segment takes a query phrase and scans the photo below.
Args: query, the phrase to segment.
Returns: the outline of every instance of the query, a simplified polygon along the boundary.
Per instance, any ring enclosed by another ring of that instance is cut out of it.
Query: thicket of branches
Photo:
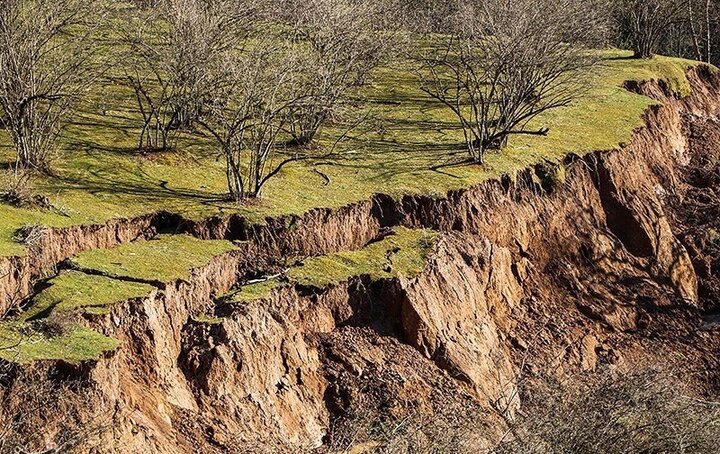
[[[58,454],[72,452],[94,452],[101,447],[100,435],[112,429],[113,422],[104,405],[104,397],[94,386],[69,380],[65,382],[50,371],[36,372],[20,377],[15,367],[0,359],[0,397],[3,401],[3,410],[0,414],[0,453],[33,454]]]
[[[656,53],[662,53],[690,58],[709,63],[720,63],[720,1],[716,0],[624,0],[617,3],[610,9],[617,24],[616,34],[614,38],[617,45],[632,48],[636,58],[648,58]]]
[[[255,43],[238,56],[229,57],[226,62],[228,78],[226,85],[214,93],[213,99],[201,117],[200,122],[216,140],[225,158],[228,185],[231,196],[237,201],[250,197],[256,197],[269,179],[280,171],[285,164],[302,158],[297,150],[291,151],[278,163],[274,162],[283,132],[296,119],[295,114],[306,98],[302,81],[305,56],[286,42],[270,38]]]
[[[17,170],[25,167],[47,172],[49,156],[55,151],[57,140],[67,116],[71,114],[73,107],[96,79],[103,66],[95,59],[97,48],[95,32],[102,20],[104,13],[102,8],[81,0],[3,0],[0,6],[0,103],[2,124],[8,132],[17,153]]]
[[[384,453],[405,453],[409,452],[440,453],[542,454],[551,453],[705,453],[716,452],[717,439],[720,435],[720,402],[706,399],[687,384],[687,375],[665,370],[650,369],[627,373],[605,371],[591,376],[572,376],[561,381],[545,376],[534,379],[532,384],[526,383],[521,411],[511,418],[503,418],[508,424],[506,429],[497,433],[485,423],[491,419],[490,414],[465,408],[455,409],[452,402],[448,403],[447,409],[457,410],[452,414],[426,416],[411,407],[402,413],[384,418],[377,417],[377,406],[360,404],[334,422],[328,437],[330,442],[327,452],[349,450],[357,446],[370,446]]]
[[[533,120],[546,111],[568,105],[582,94],[589,82],[583,77],[585,72],[597,60],[581,44],[594,42],[602,31],[587,15],[587,9],[575,0],[554,1],[538,0],[490,0],[474,2],[463,2],[452,15],[446,28],[450,32],[442,35],[441,42],[426,53],[418,70],[422,90],[443,104],[454,113],[462,127],[468,152],[474,161],[481,163],[487,150],[504,148],[510,136],[516,134],[546,135],[549,129],[542,125],[531,127]]]
[[[311,0],[307,1],[291,0],[281,5],[284,12],[280,17],[289,25],[293,40],[308,54],[305,63],[307,97],[298,107],[298,116],[289,126],[293,144],[306,145],[314,139],[319,129],[336,115],[338,110],[346,104],[353,89],[363,85],[371,73],[389,54],[397,40],[397,32],[385,21],[391,15],[387,4],[380,2],[359,2],[351,0]]]
[[[718,65],[720,61],[720,0],[689,0],[686,4],[686,20],[685,24],[670,30],[668,41],[667,52]]]
[[[133,89],[143,121],[138,144],[139,148],[152,151],[169,149],[174,146],[174,138],[180,129],[191,127],[215,92],[223,88],[225,83],[224,60],[249,34],[251,13],[242,4],[224,0],[209,2],[193,0],[166,0],[152,4],[144,4],[137,17],[127,23],[123,36],[127,49],[125,56],[125,82]]]
[[[273,2],[234,0],[163,0],[154,5],[144,4],[137,19],[141,25],[131,24],[125,40],[128,46],[128,60],[133,63],[127,70],[126,79],[135,92],[144,125],[139,141],[140,148],[161,150],[172,148],[178,131],[199,127],[213,137],[225,161],[229,196],[238,201],[259,195],[268,180],[279,173],[286,164],[311,156],[311,144],[322,127],[332,120],[354,90],[365,82],[370,72],[382,62],[390,47],[390,39],[381,39],[385,34],[381,3],[321,0]]]
[[[596,382],[576,379],[561,384],[547,378],[531,389],[525,407],[508,432],[493,451],[497,453],[530,454],[553,452],[601,452],[616,453],[639,452],[684,452],[707,453],[716,451],[717,440],[720,435],[720,402],[705,399],[688,385],[687,376],[673,371],[651,369],[634,373],[618,374],[605,373]]]

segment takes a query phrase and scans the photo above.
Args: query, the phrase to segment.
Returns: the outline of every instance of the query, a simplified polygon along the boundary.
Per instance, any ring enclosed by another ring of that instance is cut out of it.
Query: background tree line
[[[486,151],[503,148],[514,134],[547,135],[548,129],[532,123],[543,112],[568,105],[584,93],[589,80],[583,76],[601,58],[587,49],[610,45],[631,48],[636,58],[649,58],[656,53],[668,53],[716,63],[720,57],[718,35],[720,0],[515,0],[277,0],[136,0],[132,9],[105,2],[73,0],[0,0],[0,119],[18,153],[14,173],[20,181],[33,172],[49,172],[63,126],[100,77],[113,77],[133,91],[142,125],[137,138],[138,149],[149,151],[174,149],[179,134],[202,134],[212,138],[225,163],[229,197],[236,201],[259,196],[265,184],[291,162],[331,155],[334,150],[317,147],[317,137],[325,127],[347,113],[359,88],[367,83],[374,69],[391,59],[411,60],[419,88],[454,114],[463,131],[469,159],[481,164]]]
[[[652,2],[633,0],[629,4],[629,14],[619,16],[619,33],[616,44],[621,46],[630,45],[639,57],[647,58],[654,52],[684,57],[718,65],[720,59],[720,0],[659,0]]]

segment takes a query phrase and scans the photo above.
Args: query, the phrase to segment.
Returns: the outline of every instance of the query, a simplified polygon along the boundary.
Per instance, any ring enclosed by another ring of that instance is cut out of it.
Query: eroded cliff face
[[[411,413],[446,422],[449,412],[477,412],[485,416],[489,429],[480,439],[468,439],[472,449],[481,446],[523,403],[516,386],[519,378],[547,369],[558,375],[603,367],[630,369],[649,362],[673,361],[702,366],[703,380],[717,382],[719,342],[711,330],[699,330],[702,311],[717,309],[698,297],[697,266],[675,234],[679,224],[668,221],[667,208],[690,190],[682,170],[699,154],[720,153],[720,76],[700,67],[689,74],[694,93],[687,99],[677,100],[660,84],[650,83],[634,88],[664,103],[647,113],[647,125],[622,149],[566,158],[564,181],[537,181],[535,168],[516,177],[449,194],[440,200],[409,195],[398,201],[384,195],[335,212],[319,210],[297,219],[270,220],[264,227],[249,227],[239,218],[194,223],[165,213],[95,228],[81,227],[41,234],[34,254],[1,264],[10,274],[5,279],[4,294],[30,293],[30,282],[49,267],[84,249],[108,246],[151,235],[169,225],[204,238],[247,240],[240,249],[215,258],[209,265],[143,299],[117,304],[108,316],[78,316],[79,321],[121,341],[119,350],[98,361],[74,366],[52,363],[16,366],[2,396],[2,415],[24,414],[16,432],[37,446],[66,436],[79,451],[164,453],[302,450],[335,443],[348,419],[363,412],[373,417]],[[323,289],[295,285],[277,289],[267,298],[227,307],[221,319],[210,323],[193,318],[214,305],[214,299],[248,275],[275,272],[285,257],[357,249],[377,237],[383,227],[400,226],[431,228],[442,232],[422,272],[415,277],[375,280],[363,275]],[[30,380],[55,384],[54,405],[30,409],[25,390]],[[63,411],[60,402],[71,402],[72,415]]]

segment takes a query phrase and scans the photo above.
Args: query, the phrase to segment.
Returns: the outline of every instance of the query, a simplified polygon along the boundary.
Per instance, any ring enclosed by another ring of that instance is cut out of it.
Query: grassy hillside
[[[503,174],[511,174],[541,160],[557,160],[569,152],[580,154],[599,149],[611,149],[630,139],[633,130],[642,125],[642,112],[655,101],[625,91],[620,85],[627,80],[665,79],[679,94],[687,94],[689,87],[684,72],[693,62],[662,57],[644,61],[626,59],[628,52],[605,51],[603,65],[598,69],[592,89],[572,106],[545,114],[536,122],[551,128],[548,137],[514,136],[505,152],[488,155],[485,167],[458,163],[465,157],[460,129],[452,115],[420,91],[414,76],[401,61],[379,69],[353,105],[353,116],[367,115],[368,121],[351,132],[349,139],[339,145],[333,158],[292,164],[268,184],[262,199],[241,207],[222,199],[226,191],[225,168],[210,139],[198,135],[181,137],[177,151],[147,154],[137,152],[137,137],[141,121],[130,89],[114,82],[110,76],[99,82],[63,135],[51,177],[35,177],[33,189],[49,198],[53,210],[22,209],[0,204],[0,256],[25,254],[25,247],[14,238],[18,229],[26,225],[64,226],[103,222],[113,218],[128,218],[163,209],[197,219],[216,214],[240,213],[256,223],[268,216],[302,213],[316,207],[337,208],[379,192],[393,194],[417,193],[441,195],[450,189],[469,186]],[[321,133],[319,148],[330,149],[352,120],[349,116]],[[6,166],[15,160],[8,136],[0,130],[0,157]]]

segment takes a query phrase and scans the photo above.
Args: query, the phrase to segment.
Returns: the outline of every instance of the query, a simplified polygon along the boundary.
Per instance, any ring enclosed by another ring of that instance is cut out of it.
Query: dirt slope
[[[35,255],[4,262],[2,294],[29,293],[31,280],[53,265],[81,250],[114,245],[170,228],[209,238],[247,240],[242,249],[215,258],[208,266],[146,298],[115,305],[108,316],[78,316],[80,322],[120,340],[120,349],[99,361],[77,365],[50,363],[16,366],[1,401],[3,418],[23,415],[7,440],[22,440],[36,446],[66,442],[80,452],[151,453],[277,451],[353,445],[367,440],[366,433],[345,439],[350,420],[398,417],[410,414],[433,421],[427,432],[454,425],[453,414],[478,412],[488,424],[486,435],[503,429],[498,413],[509,416],[523,405],[516,388],[518,377],[551,368],[558,375],[604,367],[629,370],[657,360],[702,372],[695,376],[711,393],[718,382],[720,350],[716,330],[704,328],[703,314],[716,310],[717,257],[698,241],[698,227],[683,201],[699,201],[698,183],[687,166],[720,155],[720,76],[700,67],[689,74],[694,93],[687,99],[677,100],[661,83],[630,87],[665,103],[647,113],[647,125],[622,149],[568,158],[561,170],[549,166],[529,170],[514,180],[494,181],[438,199],[408,196],[399,201],[383,196],[334,212],[318,210],[296,220],[272,220],[264,227],[247,227],[238,218],[191,223],[167,214],[95,228],[76,228],[39,234]],[[364,275],[321,289],[297,285],[277,289],[266,298],[231,307],[219,322],[199,322],[192,318],[245,276],[277,270],[285,257],[356,249],[376,238],[382,227],[400,226],[432,228],[443,233],[417,277],[374,280]],[[39,383],[53,390],[42,405],[35,405],[26,390]],[[489,438],[462,440],[475,449],[491,442]],[[717,181],[704,174],[705,191],[717,191]]]

